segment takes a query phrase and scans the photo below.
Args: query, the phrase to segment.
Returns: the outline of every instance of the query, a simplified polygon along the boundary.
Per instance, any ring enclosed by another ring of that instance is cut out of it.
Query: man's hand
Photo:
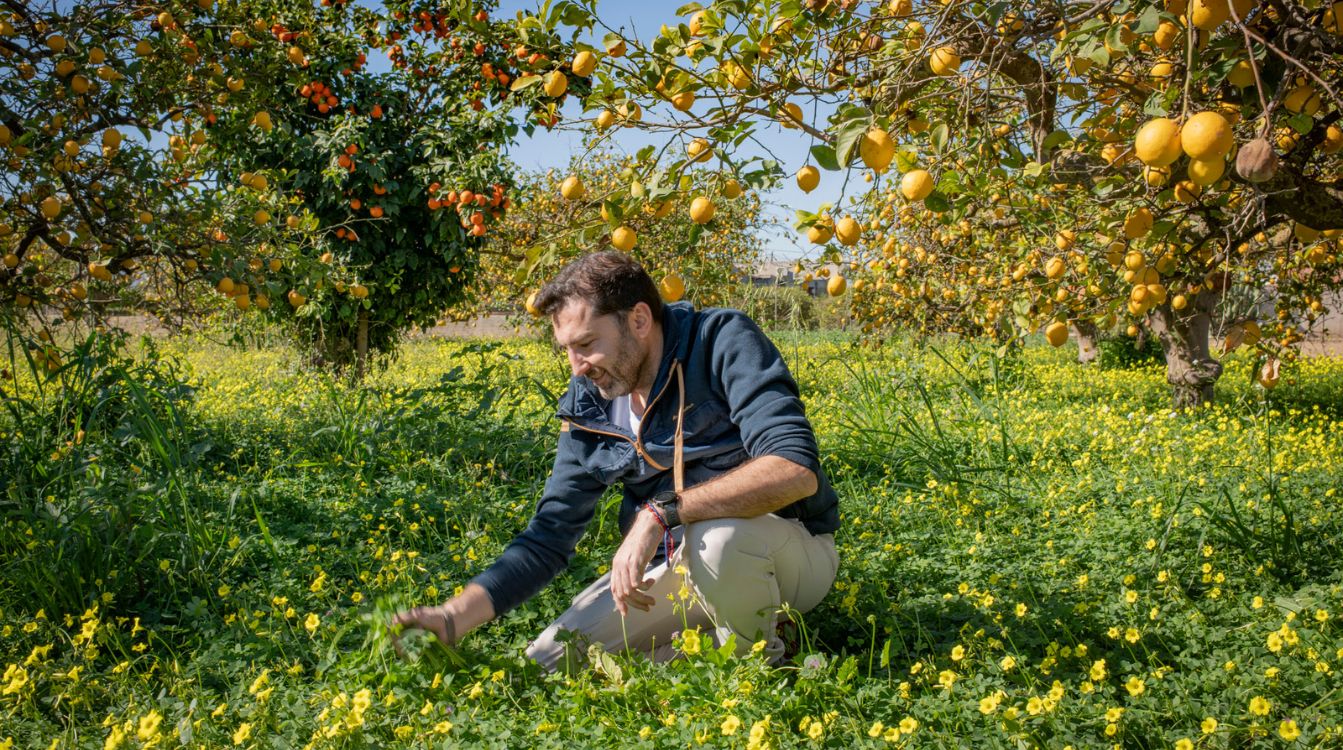
[[[613,558],[611,569],[611,590],[616,608],[622,616],[626,616],[630,605],[647,612],[656,601],[642,591],[654,582],[644,578],[645,571],[654,554],[663,535],[663,530],[650,512],[640,511]]]
[[[461,594],[437,606],[418,607],[398,613],[391,623],[393,644],[398,654],[404,656],[398,636],[402,629],[420,629],[433,633],[444,646],[453,646],[464,636],[476,627],[494,618],[495,612],[488,594],[483,587],[475,583],[468,583]]]
[[[446,603],[435,606],[418,607],[398,613],[392,621],[392,642],[399,657],[406,657],[399,636],[403,629],[421,629],[434,634],[440,643],[448,648],[454,646],[458,639],[457,628],[449,605]]]

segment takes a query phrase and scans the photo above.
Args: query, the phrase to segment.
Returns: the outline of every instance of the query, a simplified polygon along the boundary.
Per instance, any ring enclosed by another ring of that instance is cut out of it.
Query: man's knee
[[[700,593],[711,601],[722,595],[730,596],[742,594],[740,586],[761,583],[760,579],[770,564],[766,550],[756,538],[758,532],[747,519],[724,518],[697,522],[689,525],[686,538],[686,554],[691,580]]]

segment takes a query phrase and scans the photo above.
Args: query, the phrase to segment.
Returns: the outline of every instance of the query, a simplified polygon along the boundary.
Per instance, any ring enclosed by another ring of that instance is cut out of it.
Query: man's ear
[[[631,330],[637,334],[640,338],[646,338],[650,333],[654,322],[650,308],[647,303],[640,301],[631,309],[630,316]]]

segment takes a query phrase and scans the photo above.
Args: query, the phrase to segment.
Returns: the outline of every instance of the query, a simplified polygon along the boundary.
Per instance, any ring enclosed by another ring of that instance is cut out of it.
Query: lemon
[[[1134,144],[1135,153],[1139,160],[1148,166],[1165,167],[1179,158],[1181,151],[1181,128],[1175,121],[1168,118],[1156,118],[1144,124],[1137,132]]]
[[[620,226],[611,233],[611,244],[619,250],[627,252],[631,250],[635,246],[637,238],[635,232],[627,226]]]
[[[1191,160],[1187,170],[1189,179],[1195,184],[1201,186],[1211,185],[1221,178],[1225,169],[1225,161],[1221,157],[1208,160]]]
[[[907,199],[911,201],[919,201],[924,199],[933,192],[934,183],[930,173],[922,169],[915,169],[906,173],[902,178],[900,186],[900,192]]]
[[[561,72],[557,70],[546,74],[543,80],[543,90],[548,97],[555,98],[559,97],[567,91],[568,82],[567,77]]]
[[[1136,239],[1146,235],[1151,229],[1155,219],[1147,207],[1140,207],[1129,214],[1126,218],[1124,225],[1125,236],[1129,239]]]
[[[845,216],[836,223],[835,232],[836,237],[842,245],[849,246],[856,244],[860,237],[861,233],[861,227],[856,220],[849,216]]]
[[[780,114],[780,120],[784,128],[795,129],[802,120],[803,114],[800,106],[795,103],[787,102],[782,105],[782,110]]]
[[[689,159],[693,162],[702,162],[706,161],[712,156],[713,148],[705,138],[695,138],[687,147],[687,154]]]
[[[729,199],[734,199],[742,195],[743,189],[739,181],[735,179],[729,179],[724,185],[723,192],[725,197]]]
[[[699,224],[704,224],[710,221],[713,217],[716,210],[715,206],[711,200],[704,196],[697,196],[691,203],[689,213],[692,220]]]
[[[934,50],[929,59],[929,66],[933,73],[940,76],[947,76],[954,75],[958,70],[961,63],[961,59],[952,46],[944,46]]]
[[[1161,21],[1153,35],[1153,39],[1158,49],[1162,51],[1169,51],[1177,40],[1184,34],[1178,25],[1169,21]]]
[[[1214,111],[1206,111],[1193,114],[1180,130],[1180,140],[1184,151],[1191,159],[1206,160],[1224,157],[1233,145],[1233,134],[1230,125],[1222,115]]]
[[[597,63],[597,58],[592,52],[584,50],[576,54],[571,64],[571,68],[574,74],[581,77],[587,77],[594,71]]]
[[[690,91],[682,91],[672,96],[670,100],[674,108],[682,112],[687,111],[692,107],[696,98],[694,92]]]
[[[536,306],[536,302],[539,295],[539,291],[533,291],[526,299],[524,302],[524,308],[528,314],[534,317],[538,317],[542,314],[540,309]]]
[[[48,220],[54,219],[60,214],[62,207],[60,200],[53,196],[49,196],[40,203],[40,210],[43,216]]]
[[[1189,11],[1189,17],[1192,24],[1197,28],[1204,31],[1212,31],[1230,18],[1230,9],[1227,0],[1191,0]]]
[[[678,301],[684,297],[685,291],[684,281],[678,274],[672,273],[664,277],[659,284],[659,293],[664,302],[670,303]]]
[[[800,169],[796,174],[796,180],[797,184],[805,193],[809,193],[819,185],[819,180],[820,176],[819,171],[815,166],[807,165]]]
[[[1303,113],[1312,117],[1319,109],[1321,105],[1321,98],[1310,85],[1302,85],[1294,88],[1283,98],[1283,105],[1293,113]]]
[[[823,224],[815,224],[809,228],[807,234],[808,240],[814,244],[822,245],[830,241],[833,236],[833,232],[830,227]]]
[[[847,284],[846,280],[843,276],[836,274],[829,279],[826,286],[829,296],[836,297],[843,295],[847,288]]]
[[[888,132],[879,128],[872,128],[865,133],[860,141],[859,148],[860,157],[866,166],[878,173],[885,171],[893,158],[895,151],[895,146]]]
[[[584,197],[586,193],[586,189],[580,178],[576,175],[570,175],[563,180],[560,186],[561,196],[567,200],[578,200]]]
[[[1045,330],[1045,336],[1047,340],[1052,346],[1057,347],[1061,346],[1067,341],[1069,333],[1066,324],[1058,321],[1048,324]]]
[[[1237,88],[1245,88],[1254,84],[1254,74],[1251,65],[1248,60],[1242,59],[1235,64],[1229,72],[1227,76],[1227,81]]]

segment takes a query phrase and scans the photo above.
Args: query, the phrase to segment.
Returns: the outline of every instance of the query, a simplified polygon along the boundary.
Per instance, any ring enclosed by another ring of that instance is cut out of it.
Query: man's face
[[[555,339],[566,351],[573,374],[586,377],[595,385],[603,398],[610,399],[629,394],[639,385],[646,353],[634,329],[618,314],[594,315],[590,304],[584,301],[573,300],[552,317]],[[639,311],[631,311],[626,317],[639,316]]]

